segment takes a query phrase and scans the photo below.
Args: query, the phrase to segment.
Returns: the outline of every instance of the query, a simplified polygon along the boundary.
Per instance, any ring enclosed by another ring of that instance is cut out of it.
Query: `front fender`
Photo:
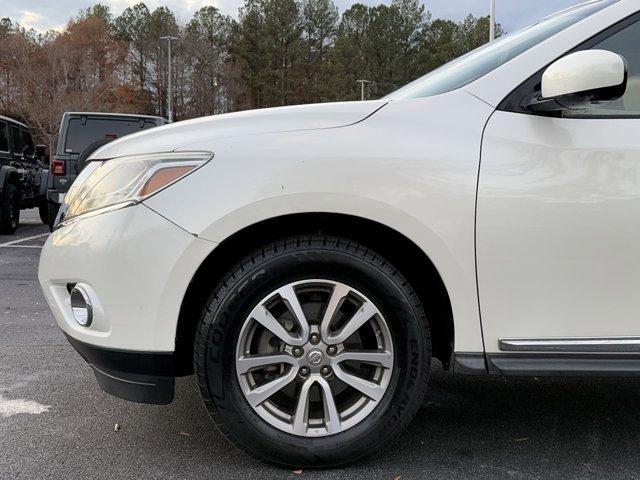
[[[11,166],[7,165],[0,167],[0,197],[4,188],[4,187],[9,180],[12,175],[18,175],[17,169]]]
[[[456,329],[455,348],[456,352],[483,352],[477,295],[474,238],[475,200],[482,130],[493,109],[483,102],[461,90],[430,98],[395,101],[360,123],[346,127],[272,134],[249,135],[239,138],[219,138],[186,146],[185,150],[209,150],[215,152],[215,158],[201,169],[145,201],[148,206],[188,231],[213,242],[221,242],[235,233],[258,222],[288,214],[321,212],[357,216],[383,224],[401,233],[423,250],[440,273],[450,296]]]

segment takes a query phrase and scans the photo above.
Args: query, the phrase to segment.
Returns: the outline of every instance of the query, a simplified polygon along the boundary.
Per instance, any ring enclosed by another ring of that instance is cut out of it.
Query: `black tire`
[[[47,215],[48,221],[47,223],[49,227],[50,231],[53,231],[54,223],[58,213],[60,206],[61,205],[51,201],[47,201],[47,208],[48,212]]]
[[[49,211],[48,200],[44,197],[42,198],[41,198],[38,206],[39,214],[40,219],[43,224],[48,225],[49,225],[50,220],[49,219]]]
[[[0,233],[5,234],[13,234],[18,227],[20,214],[20,197],[18,189],[12,184],[6,184],[2,192],[2,197],[0,200]]]
[[[228,439],[249,454],[265,462],[287,467],[333,467],[350,463],[366,456],[401,432],[411,420],[420,406],[427,386],[431,360],[431,346],[429,328],[424,311],[415,292],[401,274],[385,259],[363,245],[342,238],[320,235],[289,237],[255,250],[234,267],[213,290],[202,313],[196,333],[194,352],[195,372],[204,404],[212,420]],[[373,411],[361,422],[337,434],[321,437],[302,437],[287,433],[270,425],[255,412],[244,397],[235,372],[235,348],[243,322],[255,305],[270,292],[290,282],[310,278],[320,278],[348,283],[377,304],[386,319],[392,336],[395,356],[392,376],[385,394]]]

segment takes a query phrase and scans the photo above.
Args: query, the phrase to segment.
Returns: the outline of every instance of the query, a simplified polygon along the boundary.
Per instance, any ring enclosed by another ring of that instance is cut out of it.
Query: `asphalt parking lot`
[[[90,369],[67,343],[48,310],[37,282],[37,266],[41,248],[48,232],[34,211],[27,211],[15,236],[0,236],[0,478],[218,478],[263,479],[272,478],[455,479],[561,479],[640,479],[640,381],[626,379],[508,379],[453,376],[434,369],[431,390],[410,428],[393,444],[366,461],[345,469],[297,472],[266,466],[242,454],[226,442],[207,419],[191,376],[177,381],[175,402],[163,407],[128,403],[100,392]]]

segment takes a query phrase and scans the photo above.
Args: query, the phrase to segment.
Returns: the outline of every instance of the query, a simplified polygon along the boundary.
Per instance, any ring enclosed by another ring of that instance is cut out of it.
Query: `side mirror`
[[[41,162],[46,163],[45,161],[47,156],[47,148],[45,145],[39,144],[35,146],[35,155]]]
[[[33,158],[35,151],[34,147],[30,145],[28,145],[24,147],[21,153],[23,157],[28,158]]]
[[[625,58],[613,52],[602,50],[587,50],[570,54],[558,60],[549,66],[543,74],[541,86],[541,94],[531,101],[528,106],[531,110],[544,111],[556,111],[566,109],[583,109],[612,102],[622,97],[626,90],[628,73]]]

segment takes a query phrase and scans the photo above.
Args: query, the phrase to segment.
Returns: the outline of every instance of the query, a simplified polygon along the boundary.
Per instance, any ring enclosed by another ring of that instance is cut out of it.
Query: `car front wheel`
[[[194,353],[196,374],[205,405],[214,422],[227,437],[247,452],[267,462],[289,466],[337,466],[359,459],[383,444],[405,427],[419,407],[426,388],[431,358],[429,329],[420,301],[409,284],[391,264],[363,245],[341,238],[326,236],[301,236],[282,240],[256,250],[233,269],[213,291],[202,314],[196,336]]]

